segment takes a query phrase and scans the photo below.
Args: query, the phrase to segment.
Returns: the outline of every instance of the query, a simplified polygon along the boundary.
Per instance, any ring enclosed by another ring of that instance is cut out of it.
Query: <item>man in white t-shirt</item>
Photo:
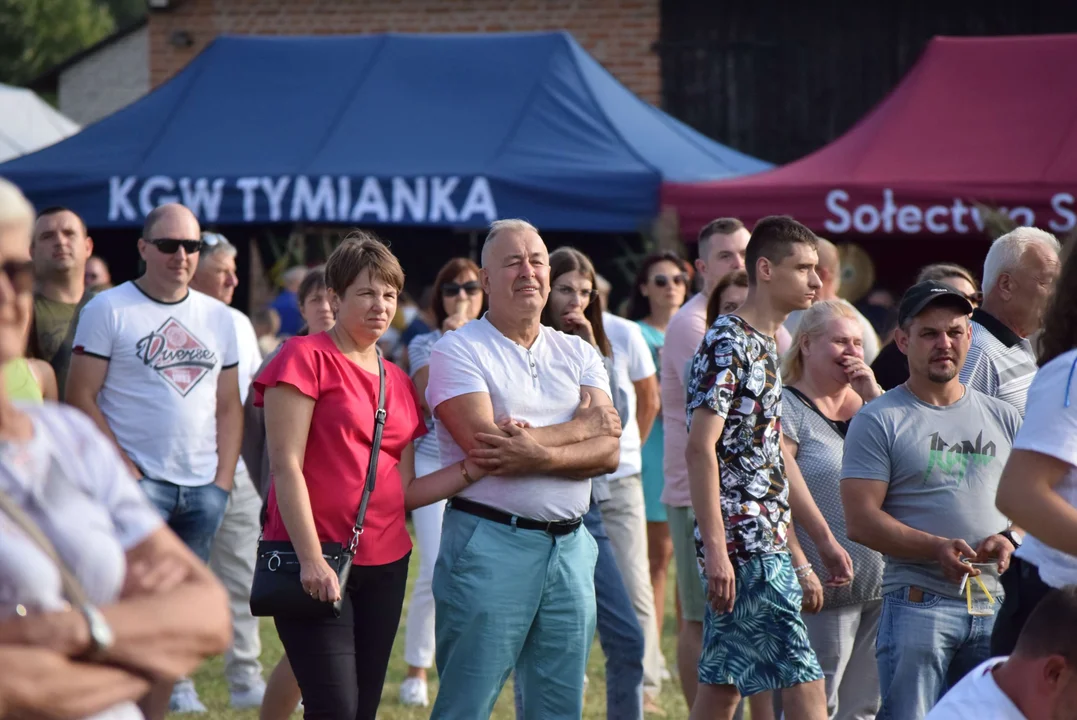
[[[240,451],[242,431],[242,405],[239,392],[237,335],[232,315],[224,303],[188,288],[202,245],[197,218],[183,205],[167,204],[148,213],[138,248],[147,270],[140,278],[96,295],[80,312],[66,394],[68,402],[89,415],[107,436],[115,440],[127,465],[166,522],[200,559],[207,562],[231,492]],[[173,695],[173,710],[205,712],[192,687],[179,683]]]
[[[210,565],[228,591],[233,621],[233,644],[225,658],[225,674],[229,685],[231,706],[237,710],[261,707],[265,689],[260,661],[261,648],[258,619],[250,613],[250,598],[260,526],[261,498],[241,457],[237,464],[233,489],[211,551]],[[237,248],[219,233],[202,232],[203,246],[190,287],[230,306],[239,281],[236,269]],[[263,360],[253,325],[241,311],[229,306],[236,336],[239,362],[238,377],[241,402],[245,402],[251,382]]]
[[[926,716],[926,720],[1072,720],[1077,719],[1077,586],[1070,585],[1065,588],[1050,591],[1031,615],[1020,635],[1012,656],[994,658],[983,663],[957,683]]]
[[[649,432],[659,409],[660,399],[656,366],[638,324],[604,311],[602,322],[613,352],[612,367],[618,378],[613,384],[625,394],[620,443],[620,464],[617,470],[605,478],[609,492],[607,499],[597,501],[623,579],[644,635],[644,692],[650,702],[655,702],[661,691],[661,669],[659,635],[659,622],[656,618],[653,588],[651,584],[647,547],[646,514],[642,486],[642,437]],[[614,397],[614,405],[622,409]]]
[[[585,670],[596,622],[594,580],[597,546],[580,521],[590,506],[591,477],[614,472],[618,466],[620,423],[609,396],[609,380],[598,352],[583,340],[541,325],[540,316],[549,294],[549,254],[535,227],[521,220],[501,220],[492,225],[483,248],[481,279],[491,307],[486,315],[439,339],[430,356],[427,401],[439,420],[438,435],[442,463],[448,465],[470,456],[490,473],[448,502],[433,583],[436,611],[436,661],[441,683],[431,718],[488,718],[513,667],[523,692],[524,719],[581,717]]]

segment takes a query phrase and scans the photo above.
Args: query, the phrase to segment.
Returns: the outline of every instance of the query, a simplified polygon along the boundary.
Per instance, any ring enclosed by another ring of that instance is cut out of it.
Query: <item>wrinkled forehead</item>
[[[494,267],[503,266],[511,260],[525,258],[533,260],[538,259],[548,263],[549,255],[545,243],[537,233],[529,230],[507,230],[497,234],[489,250],[489,256],[491,263]]]

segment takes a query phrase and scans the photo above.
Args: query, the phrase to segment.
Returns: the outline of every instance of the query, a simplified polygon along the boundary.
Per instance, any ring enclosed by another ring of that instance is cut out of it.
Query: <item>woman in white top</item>
[[[1046,314],[1040,344],[1039,370],[1029,390],[1024,420],[1001,478],[996,505],[1016,525],[1028,532],[1002,579],[1006,597],[992,632],[992,655],[1009,655],[1028,616],[1050,589],[1077,583],[1077,378],[1077,252],[1070,252],[1055,287],[1055,296]],[[1010,530],[1012,540],[1023,532]]]
[[[450,260],[437,274],[433,288],[430,311],[439,329],[416,336],[407,346],[408,369],[417,390],[427,425],[428,433],[415,442],[415,469],[418,477],[433,472],[441,468],[435,420],[426,404],[426,388],[429,376],[429,358],[434,345],[443,335],[479,317],[484,310],[485,298],[479,276],[479,268],[471,259],[461,257]],[[431,585],[435,562],[438,554],[446,500],[412,510],[411,515],[419,551],[419,572],[413,590],[406,621],[405,660],[408,664],[407,676],[400,688],[401,703],[408,706],[427,706],[429,701],[426,672],[433,664],[435,648],[434,627],[434,605]]]
[[[173,681],[229,646],[231,621],[225,592],[207,568],[170,532],[139,488],[113,445],[88,418],[72,408],[51,403],[28,405],[13,403],[0,383],[0,658],[0,717],[33,717],[135,719],[144,717],[135,703],[143,699],[147,717],[163,717]],[[31,304],[32,269],[29,250],[33,210],[13,185],[0,180],[0,363],[24,355],[26,348],[25,321]],[[88,600],[85,605],[71,606],[53,553],[73,575]]]

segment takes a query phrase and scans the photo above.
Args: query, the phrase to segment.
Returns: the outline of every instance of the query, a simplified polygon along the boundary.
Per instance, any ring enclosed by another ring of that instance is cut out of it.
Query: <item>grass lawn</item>
[[[229,708],[227,686],[223,674],[223,658],[215,657],[206,662],[195,674],[195,683],[203,701],[209,709],[208,718],[215,720],[257,720],[257,710],[234,711]],[[399,687],[405,676],[406,666],[404,659],[404,619],[402,618],[394,646],[379,711],[379,720],[417,720],[428,717],[430,708],[404,708],[399,701]],[[588,669],[589,684],[586,692],[584,719],[595,720],[605,718],[605,685],[604,656],[596,639],[592,649]],[[675,655],[676,624],[674,614],[673,583],[669,583],[662,643],[663,652],[672,672]],[[665,682],[659,702],[671,720],[687,718],[687,709],[677,682]],[[263,619],[262,628],[263,651],[262,659],[266,676],[282,655],[282,648],[271,621]],[[511,685],[506,685],[491,717],[497,720],[511,720],[515,717]],[[410,562],[408,598],[418,570],[417,549]],[[431,669],[431,701],[437,688],[436,671]],[[169,720],[175,720],[189,716],[171,715]]]

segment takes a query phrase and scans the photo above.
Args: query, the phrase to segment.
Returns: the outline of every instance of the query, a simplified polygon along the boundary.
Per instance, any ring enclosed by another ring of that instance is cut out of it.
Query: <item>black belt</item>
[[[555,536],[567,535],[575,531],[582,523],[582,517],[571,520],[551,521],[541,521],[519,517],[463,498],[454,498],[447,503],[450,508],[491,521],[506,525],[514,525],[518,528],[529,530],[539,530]]]

